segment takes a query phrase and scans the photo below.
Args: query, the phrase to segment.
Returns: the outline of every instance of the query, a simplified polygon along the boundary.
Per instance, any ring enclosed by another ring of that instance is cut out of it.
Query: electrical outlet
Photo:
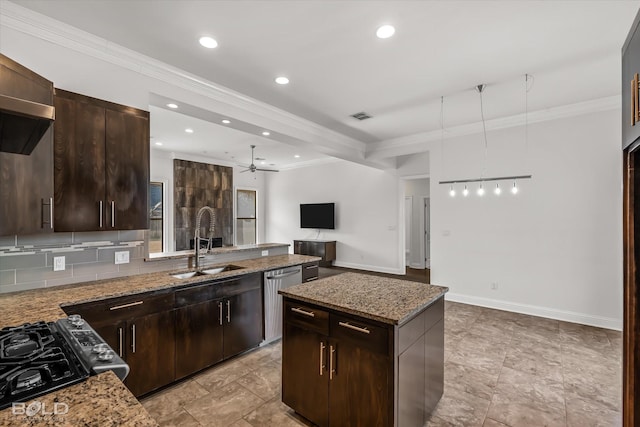
[[[498,288],[498,282],[492,282],[491,285],[491,289],[493,290],[497,290]]]
[[[269,251],[267,250],[262,250],[261,255],[263,256],[267,256],[269,255]]]
[[[129,263],[129,251],[123,251],[119,252],[115,252],[115,264],[124,264]]]
[[[65,269],[65,256],[61,256],[57,257],[53,257],[53,270],[56,271],[64,271]]]

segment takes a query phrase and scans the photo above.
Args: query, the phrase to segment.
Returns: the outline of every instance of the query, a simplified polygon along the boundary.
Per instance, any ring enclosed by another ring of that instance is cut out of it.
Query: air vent
[[[364,120],[372,118],[373,117],[364,112],[361,112],[353,114],[350,116],[361,121]]]
[[[256,157],[255,156],[255,160],[260,161],[266,160],[266,158]]]

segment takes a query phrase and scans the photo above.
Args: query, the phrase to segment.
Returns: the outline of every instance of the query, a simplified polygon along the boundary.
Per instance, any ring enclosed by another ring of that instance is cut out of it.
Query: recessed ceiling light
[[[261,164],[264,165],[267,163],[265,161],[261,161]]]
[[[185,131],[187,133],[194,133],[194,130],[190,128],[186,128]]]
[[[395,32],[395,28],[393,26],[389,25],[384,25],[380,27],[379,27],[376,32],[376,36],[381,39],[384,39],[389,38],[393,36]]]
[[[300,155],[296,155],[298,154],[294,155],[294,158],[300,158]]]
[[[155,145],[160,146],[164,145],[163,144],[162,142],[155,142]]]
[[[170,103],[166,104],[166,106],[172,109],[177,109],[178,107],[178,105],[174,103]]]
[[[281,76],[279,78],[278,76],[275,80],[276,83],[281,85],[285,85],[289,83],[289,79],[287,77]]]
[[[229,124],[231,123],[230,120],[226,119],[223,119],[222,122],[224,124]]]
[[[199,43],[204,47],[212,49],[217,47],[218,45],[217,41],[211,37],[207,36],[206,36],[199,38]]]
[[[271,133],[267,131],[263,131],[262,134],[264,136],[269,136],[270,134]]]

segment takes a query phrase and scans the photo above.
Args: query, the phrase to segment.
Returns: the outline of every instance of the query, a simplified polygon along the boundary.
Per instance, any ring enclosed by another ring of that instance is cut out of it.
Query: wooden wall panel
[[[222,237],[224,245],[233,245],[233,169],[229,167],[174,159],[174,213],[176,250],[190,249],[190,240],[194,237],[196,216],[200,208],[207,206],[213,208],[216,213],[215,232],[213,237]],[[203,237],[208,236],[209,222],[208,216],[204,215],[200,232]]]

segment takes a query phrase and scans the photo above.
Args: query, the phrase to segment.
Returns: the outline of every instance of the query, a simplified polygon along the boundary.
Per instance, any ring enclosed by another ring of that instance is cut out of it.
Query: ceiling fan
[[[239,172],[241,173],[249,171],[254,174],[256,171],[275,172],[279,172],[278,170],[270,169],[265,169],[256,167],[254,163],[254,150],[256,146],[254,145],[250,145],[252,153],[252,160],[250,166],[244,166],[248,168]]]

